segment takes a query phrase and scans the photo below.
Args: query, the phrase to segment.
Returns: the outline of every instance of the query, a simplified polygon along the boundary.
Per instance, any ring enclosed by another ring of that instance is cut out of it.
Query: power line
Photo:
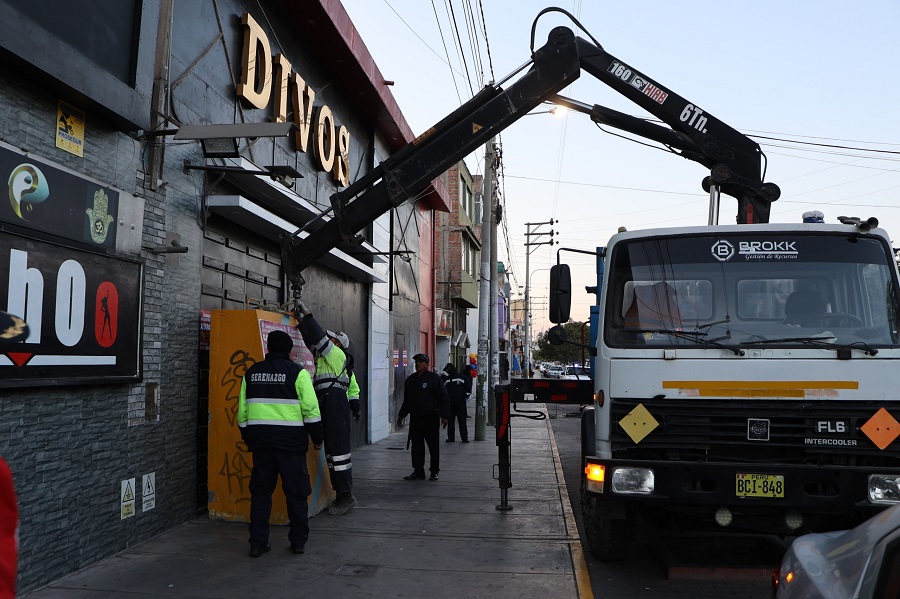
[[[482,1],[478,0],[479,9],[481,17],[482,27],[483,33],[491,76],[492,81],[496,80],[494,73],[489,41],[488,39],[487,30]]]
[[[453,28],[458,52],[461,62],[465,70],[467,83],[469,87],[471,96],[475,95],[468,66],[468,62],[465,58],[459,29],[454,10],[452,0],[445,0],[445,7],[448,12],[448,17]]]
[[[463,103],[460,91],[457,85],[453,67],[450,61],[449,54],[446,44],[441,25],[440,20],[437,13],[436,7],[434,4],[434,0],[432,0],[432,5],[436,21],[441,38],[442,43],[447,59],[446,63],[450,67],[451,75],[451,79],[455,88],[458,99],[461,105]],[[416,32],[417,37],[421,40],[421,39]],[[406,27],[409,27],[408,23]]]

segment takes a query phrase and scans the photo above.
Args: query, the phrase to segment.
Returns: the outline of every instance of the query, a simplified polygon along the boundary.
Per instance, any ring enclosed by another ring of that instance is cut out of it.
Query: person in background
[[[6,461],[0,455],[0,599],[14,599],[16,595],[19,519],[17,501],[12,473]],[[29,331],[28,325],[19,317],[0,310],[0,346],[6,345],[23,341],[28,337]]]
[[[449,403],[447,392],[439,375],[435,372],[429,370],[429,357],[421,352],[413,356],[415,371],[406,379],[404,387],[404,398],[399,413],[397,423],[398,428],[402,428],[405,417],[410,416],[409,440],[412,446],[412,463],[414,471],[403,480],[425,480],[424,470],[425,446],[427,444],[430,456],[430,481],[438,481],[439,468],[439,430],[441,426],[448,427]]]
[[[0,456],[0,599],[15,599],[16,593],[18,538],[18,529],[19,525],[17,503],[12,474],[6,462]]]
[[[466,422],[466,401],[468,393],[466,389],[466,376],[458,372],[452,363],[447,363],[442,375],[449,400],[449,418],[446,442],[455,442],[455,423],[459,423],[460,437],[463,443],[468,443],[468,432]]]
[[[472,399],[473,383],[474,378],[473,373],[473,369],[471,365],[468,364],[464,367],[463,374],[466,380],[465,386],[466,394],[466,401],[468,402]],[[471,420],[471,415],[468,414],[468,410],[466,410],[466,418]]]
[[[328,509],[328,514],[336,516],[343,515],[356,505],[357,501],[353,494],[352,467],[351,410],[357,419],[359,411],[358,386],[353,404],[347,396],[351,383],[351,376],[348,371],[346,354],[334,340],[336,333],[324,331],[305,304],[299,303],[295,316],[298,322],[297,326],[307,347],[313,352],[315,359],[315,373],[313,381],[323,422],[326,459],[332,486],[336,494],[334,501]]]
[[[294,342],[285,331],[276,330],[267,334],[267,357],[249,368],[243,378],[239,398],[237,420],[241,436],[254,458],[250,481],[250,556],[256,558],[269,551],[269,519],[272,507],[272,496],[280,474],[287,507],[290,525],[288,536],[293,553],[302,554],[309,536],[308,515],[308,499],[311,489],[306,463],[306,455],[311,438],[316,450],[322,447],[323,433],[319,410],[309,373],[289,358]]]

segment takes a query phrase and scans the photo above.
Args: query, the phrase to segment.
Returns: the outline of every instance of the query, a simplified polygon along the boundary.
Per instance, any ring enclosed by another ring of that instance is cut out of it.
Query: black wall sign
[[[140,378],[141,318],[141,302],[143,286],[143,267],[141,262],[104,255],[6,232],[0,232],[0,303],[10,312],[24,318],[31,332],[24,342],[0,346],[0,387],[107,383],[111,380],[136,380]]]
[[[8,181],[8,201],[0,201],[0,221],[101,247],[115,249],[119,196],[118,192],[35,159],[0,147],[0,179]]]

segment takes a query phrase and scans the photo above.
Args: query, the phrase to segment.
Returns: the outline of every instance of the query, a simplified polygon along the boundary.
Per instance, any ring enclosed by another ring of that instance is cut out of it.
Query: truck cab
[[[850,527],[900,499],[900,399],[896,392],[900,377],[900,310],[896,261],[885,231],[838,224],[757,224],[644,230],[617,234],[598,253],[597,305],[592,312],[594,406],[584,409],[582,426],[585,473],[582,486],[586,528],[592,552],[600,559],[622,558],[637,517],[657,526],[681,529],[722,529],[785,535]]]

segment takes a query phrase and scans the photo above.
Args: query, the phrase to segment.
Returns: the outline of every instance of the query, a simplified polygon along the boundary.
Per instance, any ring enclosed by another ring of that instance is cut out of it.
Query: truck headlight
[[[654,470],[645,468],[634,468],[624,467],[614,469],[612,480],[612,488],[613,492],[621,494],[653,494],[655,485],[654,478]]]
[[[873,474],[868,476],[868,494],[870,502],[875,503],[900,503],[900,476],[891,474]]]

